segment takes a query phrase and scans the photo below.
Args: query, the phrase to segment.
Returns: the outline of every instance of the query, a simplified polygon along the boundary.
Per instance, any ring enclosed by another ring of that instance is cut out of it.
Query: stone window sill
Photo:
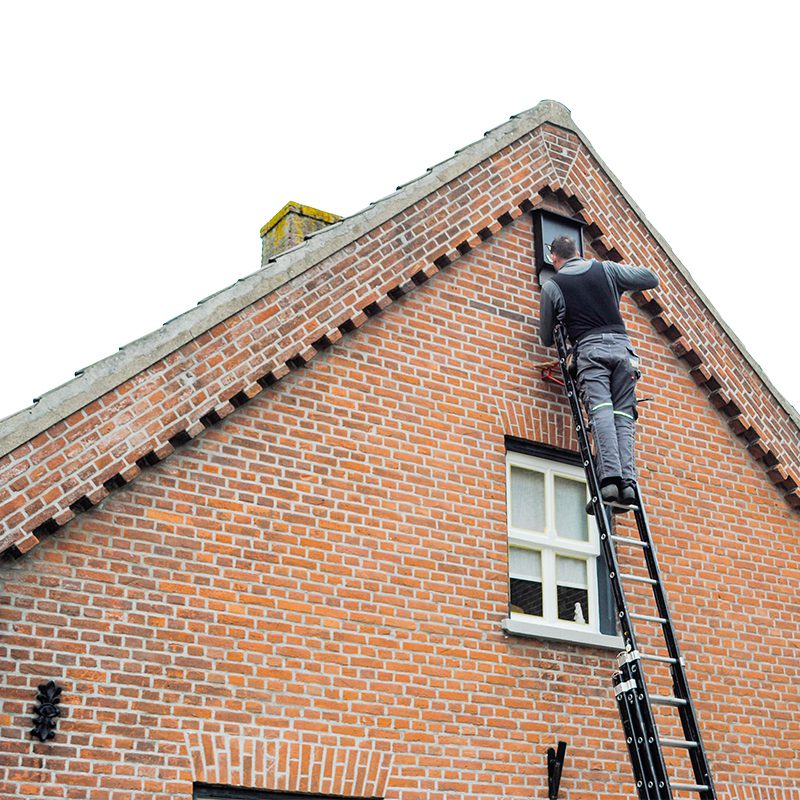
[[[563,628],[530,621],[507,618],[502,621],[503,630],[510,635],[561,641],[569,643],[613,650],[620,652],[625,650],[622,636],[613,636],[597,632]]]

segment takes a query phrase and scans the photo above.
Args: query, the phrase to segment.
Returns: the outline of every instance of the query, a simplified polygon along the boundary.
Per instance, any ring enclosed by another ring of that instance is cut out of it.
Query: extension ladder
[[[673,800],[675,792],[691,793],[702,800],[717,800],[688,685],[684,663],[676,638],[641,495],[637,486],[634,511],[639,538],[616,536],[608,507],[603,504],[587,431],[579,401],[576,383],[568,367],[568,351],[563,327],[557,326],[555,332],[564,387],[570,403],[602,549],[609,575],[625,650],[619,657],[619,670],[613,675],[613,685],[633,770],[639,800]],[[656,614],[631,612],[622,582],[639,587],[651,587],[656,608]],[[634,621],[650,624],[663,635],[664,651],[644,653],[638,649],[633,627]],[[654,665],[653,669],[669,668],[672,685],[672,694],[649,694],[643,669],[645,660]],[[683,738],[659,737],[654,706],[677,711]],[[687,751],[694,777],[669,777],[664,751]],[[620,573],[617,547],[644,561],[646,575],[640,570]]]

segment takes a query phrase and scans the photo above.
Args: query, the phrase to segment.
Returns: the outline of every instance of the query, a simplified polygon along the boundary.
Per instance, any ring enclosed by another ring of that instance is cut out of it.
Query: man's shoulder
[[[556,275],[552,278],[544,283],[541,290],[542,297],[551,300],[561,296],[561,291],[555,279]]]

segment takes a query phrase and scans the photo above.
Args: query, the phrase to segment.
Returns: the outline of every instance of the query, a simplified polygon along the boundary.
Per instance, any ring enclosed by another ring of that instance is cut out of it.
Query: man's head
[[[560,269],[566,261],[579,255],[575,240],[568,236],[558,236],[553,239],[549,246],[551,260],[556,270]]]

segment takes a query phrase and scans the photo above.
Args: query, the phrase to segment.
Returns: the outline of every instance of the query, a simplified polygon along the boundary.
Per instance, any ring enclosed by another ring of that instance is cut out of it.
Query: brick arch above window
[[[376,799],[384,796],[392,768],[392,753],[366,748],[341,747],[266,739],[258,735],[234,735],[222,733],[187,733],[187,749],[190,760],[191,782],[197,783],[273,791]]]

